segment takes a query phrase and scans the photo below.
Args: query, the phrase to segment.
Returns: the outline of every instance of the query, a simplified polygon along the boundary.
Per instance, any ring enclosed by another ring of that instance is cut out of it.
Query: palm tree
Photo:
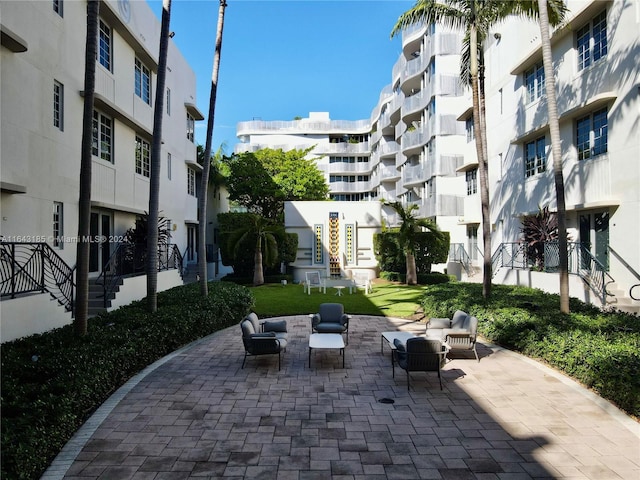
[[[93,121],[93,115],[97,50],[99,4],[99,0],[89,0],[87,4],[87,30],[85,54],[84,99],[79,191],[78,238],[76,258],[76,297],[74,327],[75,335],[82,336],[87,334],[88,306],[89,243],[90,229],[91,201],[92,155]]]
[[[264,280],[263,265],[272,263],[277,257],[278,252],[276,235],[282,233],[282,227],[261,216],[253,214],[247,214],[250,220],[249,224],[232,232],[229,237],[229,246],[233,248],[234,254],[238,254],[239,248],[246,240],[255,238],[253,286],[264,285]]]
[[[567,231],[566,224],[566,212],[562,157],[556,94],[555,89],[555,82],[549,32],[549,17],[547,9],[547,0],[538,0],[542,48],[548,112],[553,159],[554,179],[556,194],[558,231],[560,294],[560,310],[564,313],[570,313],[569,301]]]
[[[203,296],[208,296],[208,285],[206,251],[207,197],[208,191],[212,137],[213,133],[218,78],[222,44],[222,39],[224,23],[224,14],[226,5],[226,0],[220,0],[219,9],[211,87],[206,139],[205,145],[203,170],[202,174],[200,195],[198,199],[198,207],[200,218],[198,229],[198,268],[200,280],[200,291]]]
[[[428,219],[421,218],[417,218],[413,212],[419,207],[414,204],[409,204],[406,208],[399,202],[384,202],[384,205],[392,207],[397,212],[401,219],[401,224],[399,230],[399,239],[400,245],[405,254],[406,262],[406,284],[411,285],[417,284],[417,271],[415,259],[416,237],[418,233],[423,231],[424,227],[435,233],[440,232],[436,224]]]
[[[163,5],[159,51],[158,70],[156,84],[156,93],[154,109],[154,120],[150,170],[149,212],[148,217],[149,226],[157,226],[159,222],[160,170],[161,166],[162,124],[164,113],[164,94],[165,90],[171,4],[171,0],[163,0]],[[158,228],[148,228],[147,249],[147,263],[146,267],[147,281],[147,306],[150,312],[155,312],[157,308],[158,246]]]
[[[469,72],[468,78],[472,91],[473,119],[475,127],[475,138],[478,163],[483,231],[483,298],[489,298],[491,291],[491,244],[488,175],[488,160],[486,136],[486,124],[484,112],[484,65],[479,63],[482,51],[481,46],[491,27],[507,17],[515,14],[534,19],[537,15],[536,0],[515,0],[511,1],[497,0],[417,0],[414,7],[399,17],[391,32],[392,37],[408,26],[419,23],[437,23],[466,32],[464,50],[468,52],[468,57],[463,55],[461,68],[463,80],[466,76],[465,72]],[[550,0],[553,2],[554,22],[559,23],[564,15],[565,7],[561,0]],[[481,71],[483,78],[478,78]]]

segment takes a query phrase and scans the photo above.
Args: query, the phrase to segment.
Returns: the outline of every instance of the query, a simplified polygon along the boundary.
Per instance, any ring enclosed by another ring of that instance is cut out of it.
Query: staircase
[[[611,308],[625,312],[635,314],[640,314],[640,302],[629,297],[627,292],[619,288],[616,283],[612,283],[607,286],[607,293],[606,308]]]
[[[89,281],[88,316],[92,317],[106,311],[111,306],[111,302],[116,296],[120,287],[123,283],[123,279],[120,277],[119,282],[112,292],[107,295],[106,307],[105,308],[104,293],[104,288],[102,284],[95,283],[97,279],[92,279]]]
[[[184,269],[183,276],[182,276],[184,284],[194,283],[194,282],[198,281],[198,263],[186,263]]]

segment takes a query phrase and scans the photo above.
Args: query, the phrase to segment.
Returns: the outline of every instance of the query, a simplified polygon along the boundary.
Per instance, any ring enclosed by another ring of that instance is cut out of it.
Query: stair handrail
[[[499,244],[491,259],[492,267],[492,275],[494,276],[499,268],[504,267],[519,269],[524,269],[529,268],[530,264],[525,244],[521,242],[506,242]]]
[[[457,262],[461,264],[467,275],[469,275],[471,270],[471,259],[469,255],[466,251],[465,247],[463,243],[451,243],[449,251],[449,262]]]
[[[135,249],[136,244],[125,242],[121,242],[117,246],[103,266],[99,275],[96,279],[95,284],[103,286],[103,309],[108,307],[109,296],[113,293],[125,275],[135,274],[144,271],[144,261],[142,264],[136,263],[137,257]]]
[[[166,269],[178,269],[182,279],[184,276],[183,267],[184,259],[177,245],[176,244],[166,245],[167,249],[167,256]]]
[[[640,273],[635,270],[621,255],[610,246],[608,246],[608,251],[617,259],[619,263],[623,266],[638,280],[640,280]],[[633,293],[634,289],[638,288],[640,289],[640,282],[631,286],[629,290],[629,297],[634,300],[640,301],[640,291],[637,296]]]
[[[184,251],[181,255],[183,262],[182,261],[183,268],[182,273],[183,271],[183,275],[186,274],[186,260],[188,257],[189,252],[193,251],[192,250],[191,246],[187,245],[184,250]]]
[[[47,293],[68,311],[73,313],[75,285],[74,278],[75,267],[70,267],[49,244],[42,242],[12,242],[0,241],[0,294],[14,299],[19,294],[36,292]]]
[[[604,307],[607,297],[611,295],[607,290],[607,286],[615,281],[608,272],[606,267],[593,255],[586,244],[575,242],[569,242],[569,273],[574,273],[580,276],[585,282],[599,297]]]
[[[146,274],[146,257],[147,245],[133,243],[123,242],[118,245],[105,264],[95,283],[99,285],[103,285],[103,307],[107,309],[110,296],[121,283],[122,279],[127,276],[133,276]],[[182,277],[182,271],[183,259],[177,246],[160,243],[158,245],[158,271],[163,271],[176,268],[179,269]]]

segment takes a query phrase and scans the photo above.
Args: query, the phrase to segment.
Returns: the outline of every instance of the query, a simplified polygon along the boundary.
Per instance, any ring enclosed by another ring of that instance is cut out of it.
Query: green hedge
[[[3,344],[1,349],[2,369],[1,392],[2,439],[1,474],[2,479],[34,479],[39,478],[53,458],[96,408],[100,406],[112,393],[134,375],[158,359],[195,340],[237,323],[254,306],[254,297],[249,289],[227,282],[209,283],[209,294],[207,298],[200,296],[198,283],[177,287],[158,294],[158,311],[154,314],[147,313],[145,300],[90,319],[88,336],[81,338],[75,337],[71,326]]]
[[[640,320],[637,316],[621,312],[603,312],[595,307],[572,298],[570,302],[571,314],[560,314],[559,309],[559,296],[529,288],[493,285],[491,298],[486,303],[482,297],[482,284],[455,283],[427,287],[422,303],[426,317],[450,317],[458,308],[474,315],[479,319],[479,334],[491,341],[543,361],[567,374],[612,402],[631,415],[640,416]]]
[[[451,276],[436,272],[431,273],[421,274],[417,274],[417,283],[420,285],[428,285],[446,283],[453,281],[455,281],[455,276]],[[382,271],[379,276],[383,279],[394,282],[406,283],[406,273]]]

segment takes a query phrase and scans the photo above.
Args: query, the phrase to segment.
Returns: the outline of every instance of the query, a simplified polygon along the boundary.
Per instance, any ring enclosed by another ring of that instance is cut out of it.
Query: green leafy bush
[[[102,404],[113,392],[139,371],[160,358],[193,341],[238,322],[254,306],[254,296],[248,288],[225,282],[209,283],[209,295],[205,298],[200,295],[198,283],[177,287],[158,294],[158,311],[153,314],[147,313],[145,299],[90,320],[88,336],[81,338],[75,337],[71,325],[44,334],[32,336],[3,344],[1,349],[2,367],[1,394],[2,429],[1,478],[6,479],[38,479],[53,458],[96,408]]]
[[[441,273],[435,272],[433,273],[417,274],[417,283],[421,285],[425,285],[447,283],[455,280],[455,276],[451,276]],[[406,279],[406,273],[393,272],[387,271],[381,271],[379,277],[388,281],[405,283]]]
[[[640,416],[640,325],[637,316],[620,312],[603,312],[592,305],[586,304],[574,298],[570,300],[570,314],[562,314],[559,310],[559,296],[545,293],[537,289],[499,285],[493,285],[491,298],[486,302],[482,296],[482,284],[456,283],[430,286],[426,288],[422,306],[427,317],[451,317],[457,308],[469,312],[479,319],[479,334],[491,341],[543,361],[567,374],[612,402],[631,415]]]
[[[415,256],[416,266],[418,274],[425,274],[430,273],[432,264],[436,264],[445,262],[448,255],[449,243],[449,232],[440,232],[440,236],[436,235],[432,232],[418,232],[416,235]],[[374,252],[380,268],[383,271],[406,273],[406,261],[405,254],[400,244],[399,232],[395,229],[374,234]]]

